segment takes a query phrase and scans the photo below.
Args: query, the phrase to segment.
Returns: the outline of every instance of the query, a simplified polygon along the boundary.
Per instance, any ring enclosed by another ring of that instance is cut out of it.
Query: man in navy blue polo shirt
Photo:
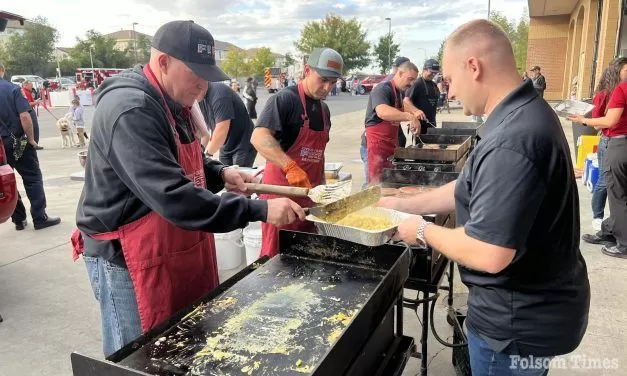
[[[43,229],[60,223],[60,217],[49,217],[46,213],[46,200],[43,185],[42,176],[36,150],[38,146],[35,137],[31,115],[32,108],[23,96],[19,87],[3,79],[5,70],[4,66],[0,63],[0,134],[6,152],[9,165],[15,169],[22,178],[25,190],[31,204],[31,214],[35,229]],[[27,224],[26,220],[27,216],[25,207],[20,197],[12,217],[16,230],[23,230]],[[21,145],[21,138],[26,135],[26,141],[24,146]]]
[[[383,199],[379,205],[417,214],[400,224],[396,238],[412,244],[429,245],[459,265],[461,280],[469,287],[467,334],[473,376],[496,375],[547,375],[552,357],[572,352],[579,345],[587,328],[590,299],[590,289],[585,262],[579,248],[579,201],[569,149],[560,122],[552,108],[535,91],[531,82],[520,82],[511,44],[501,28],[488,20],[476,20],[460,27],[447,40],[444,55],[444,75],[450,84],[449,94],[462,102],[465,115],[489,114],[481,133],[482,140],[470,156],[457,181],[410,199]],[[448,213],[455,210],[458,229],[447,229],[424,221],[419,215]]]

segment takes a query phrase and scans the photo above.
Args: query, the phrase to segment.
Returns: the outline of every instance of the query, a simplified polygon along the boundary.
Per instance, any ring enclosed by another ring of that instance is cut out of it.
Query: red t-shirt
[[[609,109],[618,108],[624,108],[623,112],[617,124],[612,127],[607,129],[607,133],[604,133],[609,137],[621,135],[627,135],[627,82],[623,82],[616,87],[613,92],[610,100],[608,106]]]
[[[601,91],[594,95],[593,102],[594,108],[592,111],[592,118],[597,118],[604,117],[606,113],[606,108],[608,104],[609,97],[605,91]],[[605,128],[600,131],[606,136],[609,129]]]

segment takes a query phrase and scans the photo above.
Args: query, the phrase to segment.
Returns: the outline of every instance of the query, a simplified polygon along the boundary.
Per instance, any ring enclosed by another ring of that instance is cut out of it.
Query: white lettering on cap
[[[197,46],[197,52],[202,55],[204,54],[213,55],[213,45],[209,44],[207,41],[203,40],[199,40],[199,42]]]

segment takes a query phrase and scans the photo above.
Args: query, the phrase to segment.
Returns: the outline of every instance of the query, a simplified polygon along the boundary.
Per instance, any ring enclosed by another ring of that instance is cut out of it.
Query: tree
[[[257,50],[255,56],[248,62],[249,68],[249,74],[258,75],[263,75],[264,69],[266,67],[273,67],[276,60],[272,53],[270,49],[266,47],[262,47]]]
[[[361,23],[355,18],[346,20],[336,15],[328,14],[324,20],[308,22],[301,32],[299,40],[294,43],[296,48],[304,54],[308,54],[316,48],[321,47],[329,47],[339,52],[343,59],[344,63],[344,72],[365,67],[370,64],[370,45],[366,39],[367,33],[362,27]]]
[[[289,52],[284,55],[284,67],[288,67],[294,65],[296,61]]]
[[[437,55],[433,58],[438,61],[440,65],[441,68],[442,66],[443,54],[446,41],[447,40],[445,40],[441,42]]]
[[[133,63],[144,64],[148,63],[150,58],[151,42],[146,36],[142,34],[138,34],[135,41],[131,41],[125,51],[128,57]],[[135,52],[135,44],[137,49],[137,52]]]
[[[54,28],[50,26],[45,18],[39,16],[24,25],[24,34],[12,34],[5,49],[9,52],[8,64],[14,73],[44,75],[48,64],[52,59],[52,54],[54,49],[54,45],[58,38],[58,32]]]
[[[91,58],[93,58],[93,67],[120,68],[128,68],[132,66],[134,59],[130,58],[126,51],[122,51],[114,47],[116,43],[114,39],[104,37],[103,35],[93,30],[89,30],[86,34],[86,39],[77,38],[77,45],[70,51],[70,57],[78,63],[82,67],[91,67],[90,50],[91,47]]]
[[[232,77],[239,77],[249,74],[249,68],[246,62],[246,54],[244,51],[234,47],[231,47],[227,52],[222,67],[223,71]]]
[[[378,44],[374,46],[374,51],[373,55],[375,60],[377,64],[380,68],[380,73],[383,74],[387,73],[391,67],[394,60],[400,51],[400,44],[393,43],[394,33],[390,33],[392,34],[387,34],[379,38]]]
[[[490,20],[496,23],[504,30],[511,42],[513,49],[518,70],[522,72],[526,70],[526,62],[529,26],[528,15],[526,8],[520,20],[517,23],[513,20],[509,20],[506,16],[499,12],[491,12],[490,16]]]

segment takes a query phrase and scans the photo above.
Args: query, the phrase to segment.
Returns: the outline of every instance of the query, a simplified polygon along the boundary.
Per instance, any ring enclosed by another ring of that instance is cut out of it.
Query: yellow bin
[[[594,152],[594,148],[599,144],[600,140],[600,136],[587,135],[583,135],[578,138],[577,145],[578,150],[577,155],[576,167],[579,169],[583,169],[585,160],[589,154]]]

